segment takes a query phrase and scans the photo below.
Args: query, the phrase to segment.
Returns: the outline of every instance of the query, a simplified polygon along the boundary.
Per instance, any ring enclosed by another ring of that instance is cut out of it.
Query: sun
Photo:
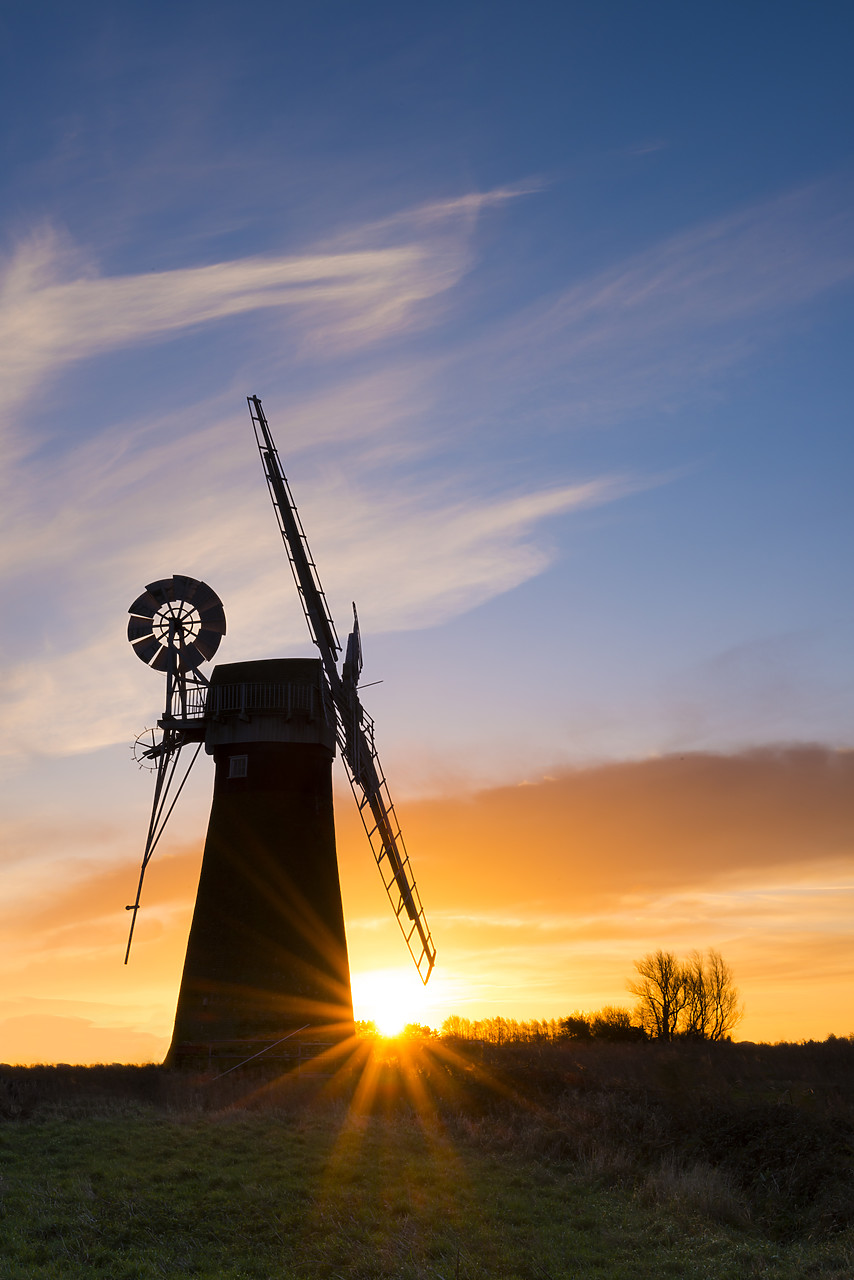
[[[352,979],[354,1013],[355,1019],[373,1022],[382,1036],[389,1037],[398,1036],[406,1025],[424,1021],[428,1002],[426,991],[414,969],[394,968],[354,973]]]

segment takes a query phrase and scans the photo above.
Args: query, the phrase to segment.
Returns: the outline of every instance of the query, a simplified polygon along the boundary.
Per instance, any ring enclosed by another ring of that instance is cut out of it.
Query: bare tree
[[[732,972],[718,951],[708,949],[704,970],[709,1012],[706,1034],[706,1038],[713,1040],[725,1039],[741,1020],[745,1012],[739,1001],[739,993],[734,984]]]
[[[724,1040],[743,1017],[743,1012],[731,970],[717,950],[710,949],[705,955],[695,949],[683,964],[672,953],[660,951],[646,956],[634,965],[640,978],[627,986],[639,1001],[637,1013],[644,1028],[651,1037],[669,1041],[677,1035],[708,1040]]]
[[[646,956],[634,964],[640,978],[627,984],[630,992],[638,998],[639,1004],[637,1011],[644,1029],[654,1038],[669,1041],[677,1034],[681,1014],[687,999],[687,992],[684,968],[673,953],[659,950]]]
[[[686,999],[682,1017],[681,1032],[688,1037],[703,1039],[709,1038],[708,1033],[711,1017],[709,985],[703,955],[695,950],[690,955],[683,967]]]

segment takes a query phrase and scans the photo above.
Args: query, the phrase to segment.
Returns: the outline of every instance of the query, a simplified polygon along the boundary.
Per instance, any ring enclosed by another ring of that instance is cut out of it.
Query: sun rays
[[[415,971],[402,967],[393,967],[352,973],[353,1005],[357,1019],[373,1024],[382,1037],[396,1037],[409,1025],[428,1020],[428,1012],[436,1001],[432,989],[436,983],[436,975],[431,979],[431,989],[425,988]]]

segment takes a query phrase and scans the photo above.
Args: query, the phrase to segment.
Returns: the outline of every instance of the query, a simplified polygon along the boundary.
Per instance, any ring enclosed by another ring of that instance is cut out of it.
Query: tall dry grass
[[[367,1100],[360,1089],[360,1069],[340,1070],[333,1080],[244,1070],[219,1079],[169,1072],[157,1067],[0,1067],[0,1120],[12,1122],[38,1116],[110,1115],[133,1109],[195,1115],[235,1110],[289,1113],[336,1109],[345,1117],[357,1104],[375,1113],[411,1118],[417,1097],[421,1118],[486,1151],[567,1168],[604,1184],[632,1188],[641,1201],[725,1224],[753,1223],[777,1238],[813,1238],[854,1228],[854,1039],[781,1045],[577,1042],[497,1045],[447,1041],[386,1046],[372,1068],[372,1090]]]

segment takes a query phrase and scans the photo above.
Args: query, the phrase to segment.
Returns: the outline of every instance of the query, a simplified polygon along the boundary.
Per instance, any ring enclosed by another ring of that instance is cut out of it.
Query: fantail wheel
[[[148,584],[145,590],[129,608],[128,638],[139,658],[154,670],[165,671],[169,665],[169,650],[175,650],[177,671],[193,671],[204,661],[210,660],[216,652],[226,629],[224,609],[218,595],[206,583],[181,575]]]

